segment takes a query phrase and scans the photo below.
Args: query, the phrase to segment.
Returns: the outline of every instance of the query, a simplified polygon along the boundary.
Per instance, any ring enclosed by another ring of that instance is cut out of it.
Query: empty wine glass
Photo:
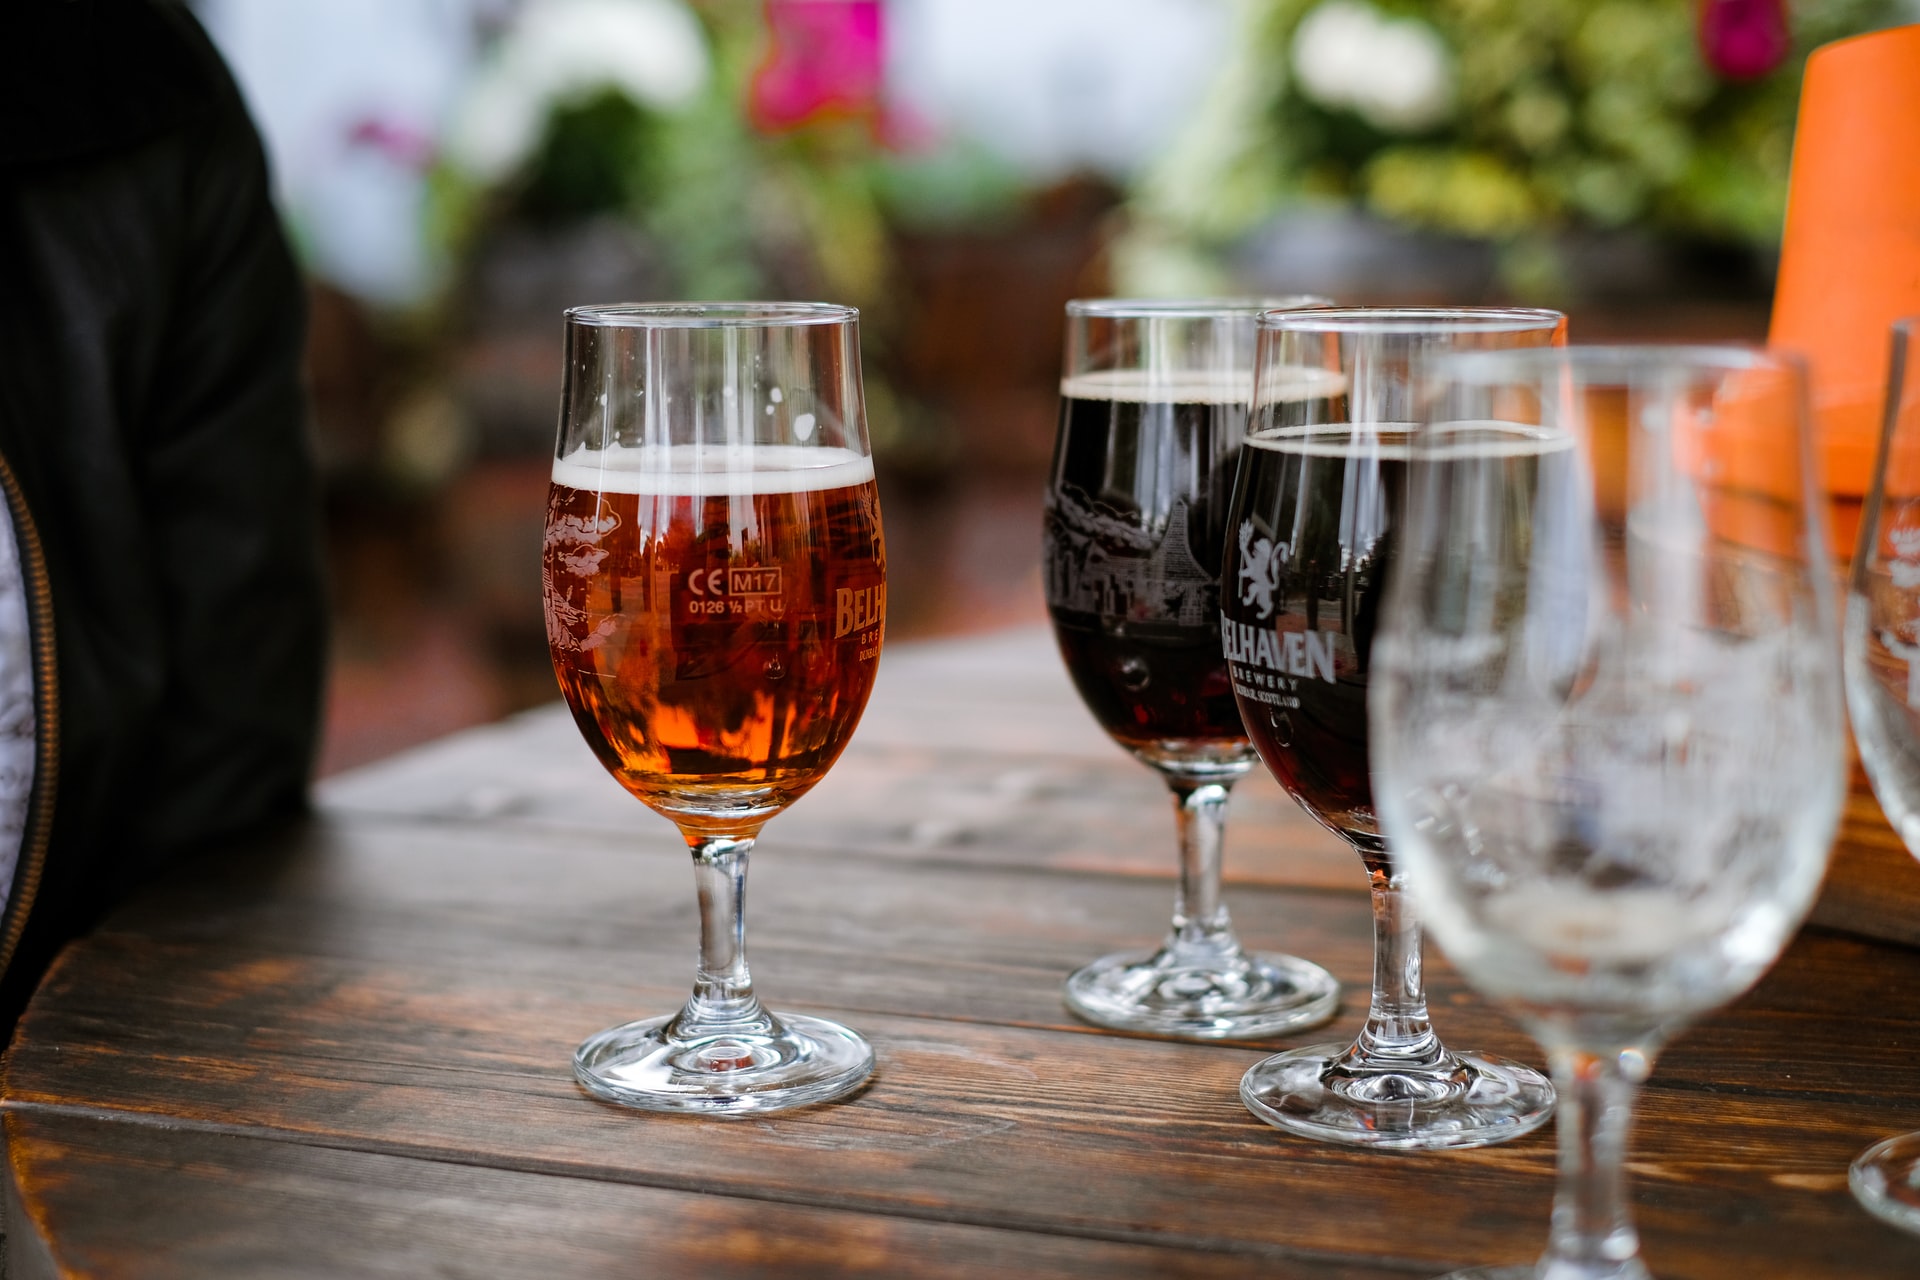
[[[1743,348],[1623,348],[1457,355],[1432,363],[1415,450],[1405,540],[1376,642],[1372,698],[1376,801],[1425,923],[1470,983],[1520,1018],[1549,1052],[1559,1096],[1560,1179],[1547,1250],[1537,1267],[1460,1274],[1562,1280],[1645,1280],[1622,1178],[1634,1095],[1664,1043],[1685,1023],[1749,988],[1785,945],[1816,894],[1845,788],[1840,702],[1819,503],[1805,427],[1803,374],[1792,360]]]
[[[1920,320],[1908,320],[1894,326],[1892,359],[1882,436],[1850,576],[1845,633],[1845,676],[1854,733],[1866,772],[1887,817],[1910,851],[1920,857],[1920,662],[1920,533],[1920,379],[1910,372]],[[1881,1141],[1857,1158],[1849,1171],[1853,1193],[1866,1208],[1894,1225],[1920,1233],[1920,1132]]]

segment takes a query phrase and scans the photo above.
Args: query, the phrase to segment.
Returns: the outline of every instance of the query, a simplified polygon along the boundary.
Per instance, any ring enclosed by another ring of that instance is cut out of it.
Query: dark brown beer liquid
[[[1253,744],[1278,781],[1320,822],[1351,840],[1370,860],[1386,852],[1374,811],[1369,769],[1367,687],[1374,636],[1407,502],[1413,435],[1392,424],[1359,427],[1343,424],[1266,429],[1250,436],[1242,453],[1231,504],[1222,605],[1222,634],[1236,700]],[[1480,488],[1510,496],[1504,507],[1486,512],[1488,524],[1513,523],[1505,536],[1518,541],[1541,534],[1525,525],[1535,485],[1566,483],[1550,469],[1573,465],[1569,438],[1539,427],[1497,421],[1461,421],[1427,427],[1423,459],[1433,481],[1473,487],[1476,472],[1495,467],[1501,478]],[[1346,408],[1336,397],[1313,409],[1325,419]]]
[[[1226,763],[1246,758],[1247,747],[1220,652],[1218,592],[1224,514],[1247,415],[1246,388],[1233,380],[1185,374],[1173,388],[1137,372],[1080,375],[1062,385],[1061,419],[1045,513],[1043,567],[1050,616],[1062,657],[1082,699],[1104,729],[1123,745],[1154,760],[1196,755]]]
[[[562,690],[585,737],[607,769],[639,799],[690,829],[729,835],[757,825],[815,785],[847,743],[871,690],[884,633],[885,565],[876,492],[868,460],[835,449],[792,449],[791,469],[731,474],[690,470],[692,455],[665,450],[622,450],[559,461],[550,494],[543,570],[550,651]]]
[[[1260,758],[1289,792],[1321,823],[1362,845],[1379,843],[1368,770],[1367,671],[1386,573],[1405,500],[1408,448],[1406,432],[1339,427],[1264,431],[1249,439],[1241,457],[1230,517],[1222,607],[1223,639],[1238,707]]]

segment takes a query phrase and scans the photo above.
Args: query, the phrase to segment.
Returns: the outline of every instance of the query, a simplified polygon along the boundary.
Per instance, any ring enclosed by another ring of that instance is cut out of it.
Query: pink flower
[[[881,0],[766,0],[765,13],[772,46],[751,84],[749,110],[754,124],[765,132],[796,129],[824,116],[873,117],[879,108],[884,68]]]
[[[423,172],[432,164],[435,152],[434,140],[427,132],[404,121],[368,116],[353,122],[346,133],[349,147],[365,147],[383,155],[402,167]]]
[[[1706,61],[1718,74],[1731,79],[1753,79],[1772,71],[1786,59],[1792,46],[1783,0],[1702,0],[1699,29],[1700,44]]]

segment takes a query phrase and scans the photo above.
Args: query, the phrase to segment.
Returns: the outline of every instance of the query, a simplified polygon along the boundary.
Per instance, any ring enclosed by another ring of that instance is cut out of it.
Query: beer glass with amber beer
[[[1065,1002],[1079,1016],[1098,1025],[1198,1039],[1276,1035],[1325,1021],[1337,1007],[1338,984],[1318,966],[1292,956],[1246,952],[1220,899],[1220,862],[1229,789],[1256,761],[1231,695],[1220,639],[1219,577],[1225,510],[1249,406],[1255,317],[1266,307],[1312,305],[1317,299],[1276,300],[1083,300],[1070,302],[1061,412],[1044,522],[1045,590],[1059,652],[1084,703],[1110,737],[1160,774],[1173,793],[1179,833],[1180,874],[1171,930],[1158,950],[1111,954],[1078,970],[1066,981]]]
[[[871,691],[885,625],[885,555],[863,406],[856,310],[823,304],[742,304],[585,307],[567,313],[563,402],[546,522],[543,573],[547,634],[556,675],[579,728],[602,764],[632,795],[679,827],[693,856],[702,934],[693,996],[679,1013],[620,1025],[590,1037],[575,1053],[574,1074],[587,1091],[644,1110],[758,1113],[837,1098],[859,1087],[872,1070],[873,1052],[857,1033],[824,1019],[771,1013],[755,998],[744,952],[743,895],[749,853],[763,825],[817,784],[847,743]]]

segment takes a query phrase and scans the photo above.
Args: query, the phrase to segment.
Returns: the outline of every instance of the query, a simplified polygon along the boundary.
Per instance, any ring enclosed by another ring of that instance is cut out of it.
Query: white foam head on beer
[[[1248,436],[1248,446],[1301,456],[1335,458],[1366,457],[1392,461],[1425,460],[1492,460],[1546,455],[1572,449],[1572,436],[1549,427],[1493,420],[1465,420],[1430,424],[1425,429],[1409,423],[1331,423],[1269,429]]]
[[[1061,396],[1068,399],[1135,403],[1243,405],[1251,401],[1252,375],[1234,370],[1193,370],[1115,369],[1076,374],[1062,379]]]
[[[1266,368],[1257,388],[1259,395],[1258,407],[1297,403],[1319,399],[1329,399],[1344,394],[1348,388],[1348,378],[1337,370],[1311,366],[1279,365]]]
[[[841,447],[762,444],[742,447],[690,445],[623,446],[617,443],[601,451],[582,447],[554,462],[552,482],[588,492],[670,496],[774,495],[824,491],[866,484],[875,478],[871,458]]]
[[[1247,404],[1254,398],[1255,384],[1252,372],[1194,369],[1160,370],[1147,368],[1107,370],[1083,373],[1062,378],[1061,395],[1069,399],[1139,403],[1206,404]],[[1284,367],[1271,371],[1260,388],[1262,405],[1331,397],[1344,391],[1347,379],[1337,371],[1310,367]]]

